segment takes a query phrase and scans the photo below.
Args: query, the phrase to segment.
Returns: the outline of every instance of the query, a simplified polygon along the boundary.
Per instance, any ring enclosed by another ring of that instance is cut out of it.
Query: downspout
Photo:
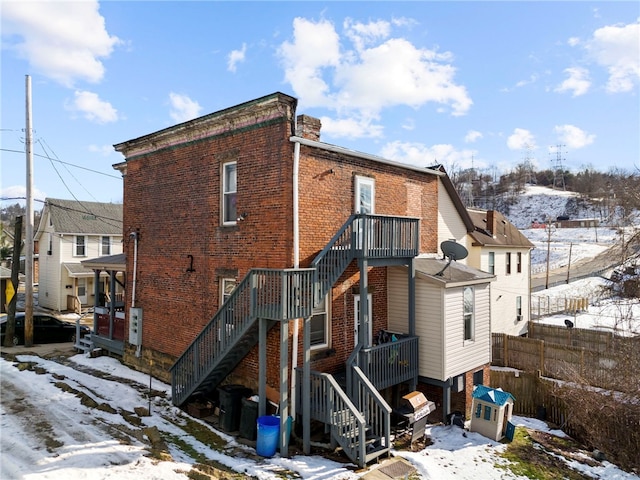
[[[136,294],[137,260],[138,231],[133,231],[135,232],[130,233],[130,238],[133,237],[134,239],[134,255],[133,268],[132,291],[132,296],[131,309],[135,308]],[[135,354],[136,358],[140,358],[141,354],[141,341],[137,346]]]
[[[299,205],[298,201],[299,177],[300,143],[295,141],[294,146],[294,157],[292,185],[293,189],[293,240],[294,268],[299,268]],[[295,420],[296,408],[296,371],[298,363],[298,345],[299,337],[298,333],[299,321],[295,318],[293,328],[292,363],[291,386],[291,395],[290,393],[291,402],[290,409],[291,415]]]

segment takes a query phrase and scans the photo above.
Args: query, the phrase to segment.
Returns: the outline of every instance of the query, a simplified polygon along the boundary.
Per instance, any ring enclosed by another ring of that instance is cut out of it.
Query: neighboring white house
[[[496,281],[491,284],[491,332],[519,336],[527,333],[527,327],[530,316],[530,268],[531,250],[535,247],[502,213],[492,210],[467,209],[463,204],[448,176],[442,176],[440,180],[438,203],[438,238],[440,245],[443,241],[452,240],[464,246],[468,252],[468,257],[457,261],[496,276]]]
[[[53,199],[47,198],[45,204],[35,238],[39,248],[39,273],[38,306],[56,311],[79,311],[84,307],[93,306],[96,289],[93,270],[83,267],[80,261],[103,256],[123,253],[122,242],[122,204]],[[96,291],[103,293],[108,291],[107,273]]]
[[[526,334],[530,313],[530,270],[531,250],[535,247],[522,233],[499,212],[468,209],[469,214],[475,226],[475,230],[470,235],[473,241],[470,249],[467,264],[495,275],[496,279],[491,288],[492,321],[491,328],[492,333],[504,333],[509,335],[518,336]]]

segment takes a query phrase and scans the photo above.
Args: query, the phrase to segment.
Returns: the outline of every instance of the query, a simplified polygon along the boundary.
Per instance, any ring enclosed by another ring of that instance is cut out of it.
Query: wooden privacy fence
[[[574,346],[574,338],[580,338],[581,333],[573,329],[571,333],[574,337],[567,339],[565,330],[564,344],[537,338],[518,337],[497,333],[492,334],[492,364],[496,366],[509,367],[547,377],[569,381],[582,381],[592,386],[623,391],[632,391],[640,388],[640,381],[629,366],[640,365],[640,339],[619,337],[609,338],[602,336],[602,344],[597,343],[594,337],[589,338],[589,333],[584,333],[584,344],[592,347]],[[563,341],[562,333],[552,331],[548,338]],[[535,331],[540,325],[534,325],[534,335],[540,335]],[[629,371],[629,375],[621,375],[620,371]]]

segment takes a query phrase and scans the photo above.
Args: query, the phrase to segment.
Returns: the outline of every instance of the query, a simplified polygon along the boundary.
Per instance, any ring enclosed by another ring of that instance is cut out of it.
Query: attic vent
[[[96,216],[94,215],[83,215],[83,219],[86,220],[96,220]]]

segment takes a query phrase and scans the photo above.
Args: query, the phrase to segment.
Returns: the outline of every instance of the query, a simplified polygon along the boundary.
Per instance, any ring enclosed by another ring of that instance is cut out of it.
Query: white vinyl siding
[[[522,263],[522,272],[517,272],[516,268],[512,268],[512,275],[498,274],[505,271],[506,267],[505,263],[506,257],[502,252],[496,254],[496,279],[491,286],[492,308],[492,323],[491,328],[493,333],[504,333],[509,335],[518,336],[526,333],[530,314],[529,294],[530,286],[529,272],[530,268],[530,253],[528,249],[522,249],[514,253],[521,253]],[[521,307],[522,311],[522,321],[516,321],[515,316],[518,295],[522,297]],[[514,254],[512,258],[518,256]]]
[[[464,342],[463,303],[462,299],[463,287],[447,289],[445,294],[446,304],[446,316],[447,320],[445,338],[446,361],[443,379],[455,376],[474,369],[481,365],[491,362],[490,350],[491,346],[490,327],[490,289],[489,284],[474,285],[475,300],[474,307],[474,342]]]
[[[454,205],[441,180],[438,180],[438,247],[443,241],[454,240],[470,250],[469,239],[466,227]],[[468,265],[468,259],[462,259],[457,262]]]

